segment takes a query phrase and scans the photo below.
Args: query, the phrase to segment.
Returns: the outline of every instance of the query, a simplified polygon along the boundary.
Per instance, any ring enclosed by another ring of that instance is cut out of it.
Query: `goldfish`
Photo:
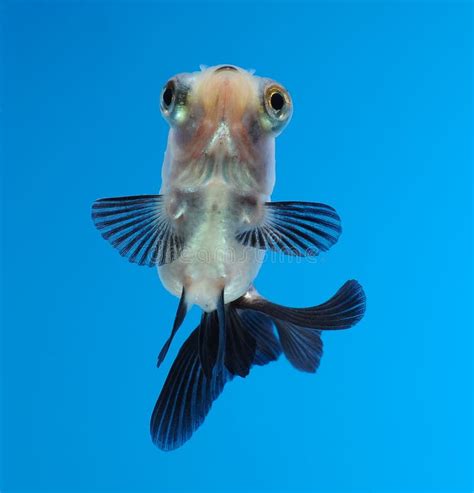
[[[267,252],[300,257],[313,257],[327,250],[337,242],[342,231],[340,217],[332,207],[321,203],[296,201],[272,202],[271,196],[275,183],[275,140],[291,119],[293,108],[291,96],[282,84],[233,65],[220,65],[176,75],[166,82],[160,96],[161,113],[170,126],[162,170],[162,183],[158,194],[140,195],[99,199],[92,205],[92,220],[102,235],[123,257],[138,265],[157,267],[162,285],[180,300],[171,332],[158,357],[157,366],[161,365],[190,307],[196,304],[202,311],[201,320],[178,351],[153,410],[150,425],[151,439],[163,451],[173,450],[184,444],[203,422],[213,403],[233,377],[247,377],[252,367],[265,365],[278,359],[282,352],[297,370],[316,373],[323,352],[322,331],[350,328],[363,318],[366,300],[363,289],[356,280],[348,280],[326,303],[304,308],[287,307],[269,301],[255,289],[254,282]]]

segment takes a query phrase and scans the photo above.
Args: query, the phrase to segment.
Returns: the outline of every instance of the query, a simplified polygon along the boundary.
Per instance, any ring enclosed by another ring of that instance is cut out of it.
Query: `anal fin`
[[[221,371],[224,367],[226,336],[226,309],[224,303],[224,296],[222,291],[219,296],[217,303],[216,310],[209,312],[203,312],[199,326],[198,341],[198,349],[200,362],[205,374],[209,379],[214,371]]]

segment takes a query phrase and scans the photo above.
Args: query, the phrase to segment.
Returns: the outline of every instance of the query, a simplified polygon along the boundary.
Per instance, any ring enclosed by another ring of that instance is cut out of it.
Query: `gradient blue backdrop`
[[[3,173],[2,473],[1,490],[292,490],[472,490],[472,234],[472,4],[448,3],[191,4],[165,3],[45,3],[7,2],[0,11],[3,22],[2,100]],[[339,243],[316,263],[265,264],[256,284],[264,295],[278,302],[302,306],[325,301],[346,279],[357,278],[369,296],[366,318],[355,329],[326,335],[323,363],[317,375],[299,374],[283,359],[228,385],[204,424],[189,443],[174,453],[163,453],[152,445],[148,430],[149,417],[173,356],[199,316],[196,309],[179,335],[164,368],[155,369],[156,356],[171,327],[177,301],[161,287],[155,271],[127,263],[102,240],[90,221],[90,204],[98,197],[157,192],[168,127],[157,111],[160,88],[170,75],[215,63],[234,63],[282,81],[294,95],[294,119],[278,141],[276,200],[314,200],[334,205],[343,219],[344,232]]]

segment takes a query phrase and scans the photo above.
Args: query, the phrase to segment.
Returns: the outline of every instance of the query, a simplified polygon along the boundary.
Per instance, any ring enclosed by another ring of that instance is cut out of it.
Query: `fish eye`
[[[161,100],[161,106],[164,111],[170,111],[175,100],[175,96],[176,88],[173,80],[167,82],[162,91]]]
[[[189,88],[182,79],[174,77],[167,82],[161,91],[160,102],[161,113],[171,126],[178,126],[183,124],[186,120],[188,116],[187,100],[187,96]]]
[[[280,132],[289,120],[292,113],[292,103],[288,92],[280,85],[275,83],[272,83],[264,89],[263,100],[263,105],[265,110],[264,115],[265,115],[262,122],[264,127],[274,132]]]
[[[276,91],[271,94],[270,99],[270,105],[274,111],[281,111],[285,104],[285,100],[283,96],[280,92]]]
[[[272,85],[266,88],[265,93],[265,105],[268,113],[278,118],[285,117],[285,109],[291,105],[291,102],[287,91],[285,91],[281,86]]]

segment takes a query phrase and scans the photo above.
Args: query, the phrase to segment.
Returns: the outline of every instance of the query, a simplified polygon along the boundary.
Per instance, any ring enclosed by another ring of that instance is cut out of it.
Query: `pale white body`
[[[213,311],[216,307],[216,301],[220,293],[224,288],[224,302],[228,303],[242,296],[248,289],[257,275],[265,255],[265,251],[241,245],[235,238],[235,232],[239,226],[231,209],[231,189],[219,179],[214,179],[202,190],[203,208],[193,218],[193,211],[189,209],[186,213],[195,227],[187,238],[185,250],[179,258],[170,264],[166,264],[158,268],[161,281],[170,292],[179,297],[182,292],[183,284],[186,288],[186,299],[188,303],[199,305],[204,311]]]
[[[184,288],[188,305],[195,304],[207,312],[215,310],[220,295],[224,290],[224,303],[230,303],[247,292],[258,273],[265,255],[263,250],[242,245],[236,238],[237,232],[262,220],[265,202],[269,200],[275,181],[275,132],[264,128],[266,123],[261,98],[269,82],[237,68],[222,71],[214,67],[199,73],[180,75],[175,80],[176,88],[183,87],[186,102],[165,113],[171,125],[162,171],[162,186],[160,192],[164,197],[167,213],[178,234],[184,239],[184,250],[174,262],[157,267],[160,279],[167,290],[180,298]]]

